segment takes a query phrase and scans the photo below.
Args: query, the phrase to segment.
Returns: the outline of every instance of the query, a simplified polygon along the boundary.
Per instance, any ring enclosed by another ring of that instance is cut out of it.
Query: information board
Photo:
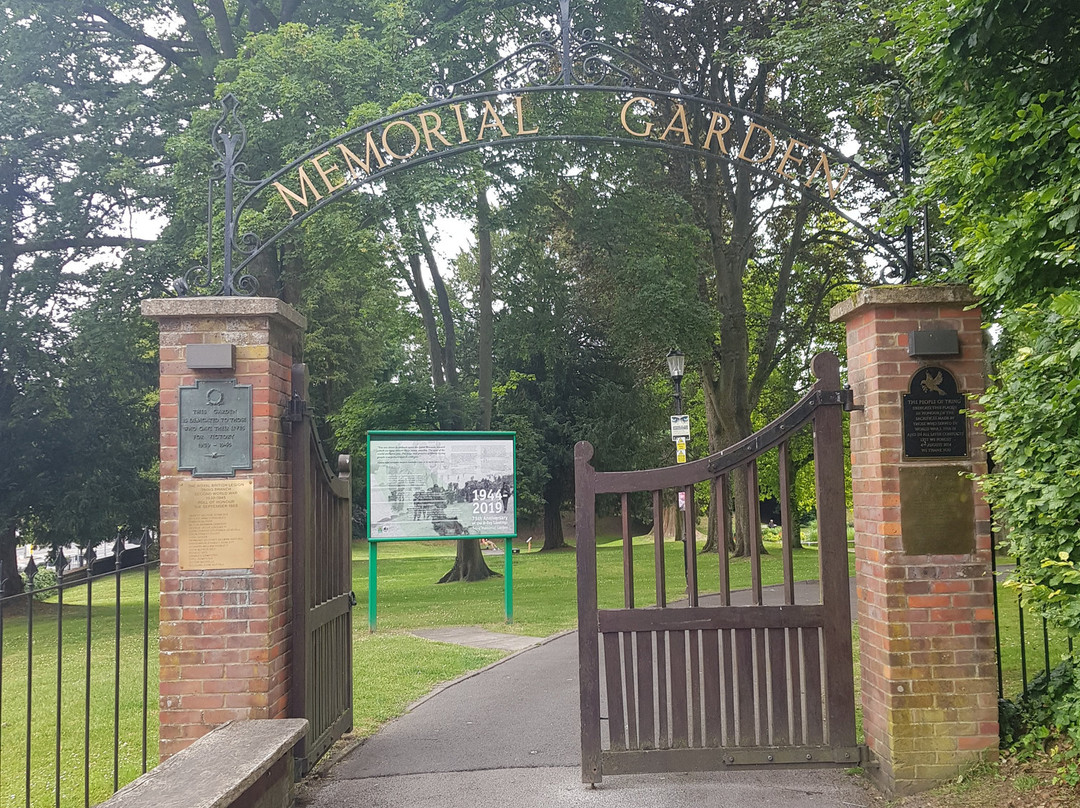
[[[368,535],[371,542],[406,540],[508,538],[516,537],[516,485],[515,432],[391,432],[373,431],[368,434],[367,459]]]

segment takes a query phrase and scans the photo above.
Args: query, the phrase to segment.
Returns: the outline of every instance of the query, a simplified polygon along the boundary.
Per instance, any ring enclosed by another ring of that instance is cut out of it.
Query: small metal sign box
[[[962,458],[968,456],[967,437],[966,397],[958,392],[956,380],[947,369],[935,366],[921,368],[912,376],[908,394],[904,394],[902,408],[905,458]]]
[[[211,380],[199,379],[194,386],[179,387],[179,451],[178,470],[190,470],[193,477],[232,477],[237,469],[252,469],[252,385],[238,385],[235,380]]]
[[[671,438],[674,442],[680,438],[690,438],[690,426],[689,415],[670,415],[671,433]]]

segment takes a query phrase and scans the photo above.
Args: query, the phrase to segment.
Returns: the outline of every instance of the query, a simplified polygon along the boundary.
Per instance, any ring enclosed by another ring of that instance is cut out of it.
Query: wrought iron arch
[[[559,30],[524,46],[469,77],[453,84],[437,83],[429,89],[429,102],[361,125],[315,147],[264,179],[253,181],[242,178],[247,166],[240,159],[248,137],[237,112],[240,103],[231,93],[220,101],[222,113],[211,132],[211,144],[218,157],[208,193],[207,265],[194,267],[173,283],[176,294],[250,295],[258,291],[255,279],[245,272],[251,263],[310,216],[345,195],[411,168],[469,152],[548,142],[572,142],[659,149],[714,161],[734,163],[813,199],[852,226],[906,283],[915,271],[913,231],[908,226],[899,240],[888,236],[861,222],[859,216],[835,203],[828,160],[854,174],[858,181],[875,186],[891,197],[896,180],[889,173],[865,166],[777,119],[697,95],[686,82],[661,73],[620,48],[600,40],[591,29],[573,30],[568,0],[559,0]],[[632,99],[685,110],[688,104],[715,120],[740,121],[747,140],[733,154],[721,143],[719,151],[704,147],[636,134],[625,127],[626,108]],[[623,133],[605,134],[570,133],[550,134],[522,130],[522,98],[555,94],[574,97],[604,95],[623,100]],[[745,149],[755,126],[773,140],[779,131],[804,148],[816,150],[825,161],[826,198],[802,178],[769,168],[746,158]],[[516,98],[519,133],[491,140],[467,138],[461,111],[462,105],[482,105],[494,111],[493,103]],[[363,175],[354,172],[346,159],[350,180],[333,188],[326,174],[319,160],[333,148],[348,150],[347,142],[361,140],[369,144],[377,133],[391,156],[388,161],[375,144],[379,166],[373,171],[370,150]],[[293,211],[288,195],[303,205],[283,227],[265,239],[253,232],[239,233],[240,215],[274,188]],[[902,188],[911,183],[911,122],[901,118],[908,105],[889,124],[899,134],[895,162]],[[452,145],[439,133],[445,148],[433,148],[424,115],[441,119],[437,111],[455,108],[462,138]],[[220,282],[213,276],[214,183],[223,184],[224,219]],[[397,125],[413,131],[416,148],[406,155],[395,154],[387,145],[386,131]],[[324,194],[303,173],[305,164],[313,164],[325,183]],[[283,181],[300,171],[300,193],[282,190]],[[420,155],[420,131],[409,118],[420,120],[429,149]],[[237,186],[247,190],[237,203]],[[313,190],[314,201],[307,203],[307,190]]]

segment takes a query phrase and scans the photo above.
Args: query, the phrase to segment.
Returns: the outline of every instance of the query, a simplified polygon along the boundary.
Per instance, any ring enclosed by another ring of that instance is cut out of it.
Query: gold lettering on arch
[[[666,140],[669,133],[674,132],[682,134],[684,145],[691,146],[692,142],[686,117],[685,108],[682,104],[678,104],[667,127],[659,137],[660,140]]]
[[[770,159],[773,155],[776,149],[776,139],[772,132],[767,128],[753,121],[751,121],[742,145],[737,156],[738,158],[751,163],[762,163]],[[747,157],[747,149],[756,130],[760,130],[768,136],[770,145],[766,155],[758,158],[751,158]]]
[[[640,101],[651,105],[654,103],[651,99],[641,96],[632,98],[625,103],[622,108],[620,118],[623,129],[629,134],[636,137],[649,137],[653,129],[653,124],[650,122],[646,122],[643,132],[634,131],[630,126],[627,120],[627,114],[630,109],[635,103]]]

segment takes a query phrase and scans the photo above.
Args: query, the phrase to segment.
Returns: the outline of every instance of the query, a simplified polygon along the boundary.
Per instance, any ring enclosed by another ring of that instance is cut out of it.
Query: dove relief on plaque
[[[959,392],[955,378],[946,368],[930,366],[921,369],[912,376],[908,393],[903,396],[904,457],[909,459],[932,458],[962,458],[968,456],[967,433],[966,398]]]

